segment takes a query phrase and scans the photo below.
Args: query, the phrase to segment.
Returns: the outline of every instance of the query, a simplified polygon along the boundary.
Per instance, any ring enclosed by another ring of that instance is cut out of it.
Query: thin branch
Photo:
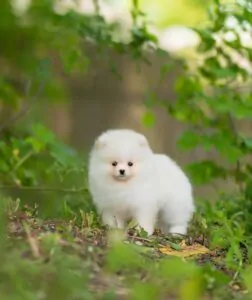
[[[27,152],[27,154],[22,157],[15,166],[12,171],[13,171],[13,172],[18,170],[21,165],[33,155],[36,153],[33,151],[29,151],[31,152]]]
[[[100,15],[100,8],[99,1],[97,0],[93,0],[94,10],[95,8],[95,13],[98,15]]]
[[[48,192],[67,193],[83,193],[88,191],[87,188],[71,189],[52,188],[48,187],[40,187],[26,186],[8,185],[0,185],[0,190],[13,189],[29,191],[36,192],[36,191],[41,192]]]
[[[230,113],[227,114],[229,115],[227,115],[230,128],[231,131],[236,142],[238,142],[239,137],[234,122]],[[236,175],[238,175],[238,177],[241,173],[241,163],[239,159],[238,159],[236,163]],[[241,190],[239,191],[243,193],[244,191],[242,183],[239,179],[235,178],[237,186]]]
[[[24,115],[30,110],[30,104],[31,104],[37,100],[41,95],[44,89],[46,83],[45,82],[42,82],[38,88],[37,93],[28,100],[27,101],[27,102],[23,104],[23,106],[20,111],[19,111],[15,114],[8,120],[3,124],[0,127],[0,134],[2,133],[4,129],[5,129],[14,123]],[[31,80],[29,80],[26,87],[25,92],[26,96],[27,95],[30,89],[31,85]]]

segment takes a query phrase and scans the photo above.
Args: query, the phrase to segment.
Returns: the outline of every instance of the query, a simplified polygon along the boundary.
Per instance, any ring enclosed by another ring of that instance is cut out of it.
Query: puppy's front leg
[[[103,211],[102,214],[102,220],[103,224],[107,225],[112,228],[120,228],[120,229],[124,228],[124,220],[123,220],[118,216],[117,216],[112,213],[107,211]]]
[[[174,225],[170,227],[169,232],[170,233],[174,235],[186,235],[187,231],[187,224],[181,224],[179,225]]]
[[[104,212],[103,210],[101,214],[102,216],[102,221],[104,225],[108,225],[109,227],[114,228],[116,227],[116,223],[115,216],[110,212],[104,210]]]
[[[156,215],[156,211],[151,210],[149,209],[143,208],[141,209],[135,213],[135,218],[139,226],[143,228],[148,234],[148,235],[152,235],[154,231],[155,227]]]

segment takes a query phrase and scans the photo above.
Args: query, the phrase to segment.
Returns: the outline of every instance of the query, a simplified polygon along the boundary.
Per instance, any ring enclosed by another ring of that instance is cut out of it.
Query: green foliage
[[[36,186],[43,183],[43,179],[52,180],[59,174],[60,175],[59,180],[63,180],[62,176],[66,173],[74,172],[84,172],[84,167],[80,167],[81,160],[77,158],[77,153],[71,148],[59,142],[51,131],[46,128],[41,124],[35,124],[31,127],[30,131],[23,135],[22,138],[13,136],[8,137],[1,142],[0,147],[1,158],[2,158],[0,167],[1,171],[0,175],[1,182],[10,185],[14,182],[18,186]],[[49,166],[46,168],[41,166],[41,164],[45,166]]]
[[[27,194],[23,195],[27,202],[41,202],[39,211],[43,211],[42,207],[48,206],[47,213],[51,210],[53,216],[57,210],[66,215],[72,215],[74,209],[91,207],[90,200],[87,190],[85,180],[86,169],[84,163],[84,157],[80,157],[78,153],[58,140],[51,131],[38,122],[25,124],[27,126],[15,126],[33,107],[38,101],[40,106],[43,101],[56,101],[60,98],[67,99],[67,92],[59,75],[59,69],[69,75],[78,72],[83,72],[88,66],[89,57],[85,53],[85,43],[92,41],[96,46],[99,53],[107,60],[106,50],[110,48],[121,54],[129,54],[134,59],[145,59],[142,49],[146,44],[156,42],[156,38],[148,31],[144,15],[139,10],[135,2],[132,6],[132,17],[135,23],[130,31],[130,40],[126,42],[117,38],[120,34],[120,28],[119,24],[107,22],[96,5],[96,11],[93,15],[81,14],[72,9],[64,13],[58,13],[54,6],[54,2],[45,0],[33,1],[22,11],[18,11],[15,3],[5,0],[1,2],[2,7],[0,18],[0,40],[3,41],[0,51],[1,62],[0,79],[0,116],[1,120],[0,127],[1,140],[0,145],[0,182],[4,187],[4,192],[11,191],[14,196],[17,189],[22,191],[33,192],[33,199],[27,200]],[[62,194],[62,200],[59,205],[58,193]],[[48,200],[48,192],[52,194]]]
[[[249,71],[239,65],[234,58],[234,54],[239,54],[249,60],[251,49],[241,43],[238,33],[238,26],[234,29],[229,29],[226,24],[228,17],[233,16],[236,20],[243,33],[249,32],[244,25],[244,19],[250,9],[249,5],[241,4],[238,2],[233,10],[229,10],[224,6],[217,2],[210,17],[210,24],[207,28],[199,29],[195,29],[201,39],[201,42],[198,48],[199,53],[202,53],[202,62],[195,71],[190,71],[190,75],[180,78],[176,85],[177,99],[176,103],[168,107],[170,113],[179,120],[189,125],[191,129],[183,133],[178,142],[180,147],[187,150],[200,147],[207,151],[214,149],[218,154],[224,163],[228,162],[225,175],[222,167],[217,167],[214,162],[203,162],[202,167],[202,173],[207,169],[213,174],[209,177],[209,181],[219,175],[223,178],[223,175],[234,178],[238,185],[237,178],[241,174],[244,176],[239,180],[250,182],[249,178],[251,173],[248,169],[249,165],[244,161],[251,149],[250,141],[251,137],[242,132],[237,125],[240,120],[246,121],[251,119],[252,114],[251,107],[252,103],[251,94],[248,88],[250,81]],[[235,34],[235,38],[236,44],[227,41],[224,34],[227,32],[231,32]],[[235,170],[230,169],[238,163],[242,165]],[[200,178],[199,163],[195,167]],[[217,39],[220,40],[217,44]]]
[[[147,112],[143,115],[142,122],[145,126],[150,127],[154,125],[155,121],[155,117],[154,113],[150,110],[147,110],[149,111],[145,111]]]
[[[203,159],[186,166],[194,185],[209,184],[219,179],[234,183],[234,191],[218,193],[215,204],[208,197],[199,203],[190,231],[190,236],[183,241],[189,246],[199,243],[206,245],[213,251],[199,258],[184,260],[162,255],[158,247],[169,247],[174,251],[182,251],[182,245],[170,237],[157,235],[153,239],[147,237],[145,232],[121,237],[117,241],[107,237],[108,231],[101,227],[90,200],[86,182],[87,172],[84,157],[62,142],[45,126],[38,121],[22,126],[16,126],[20,118],[25,116],[35,102],[46,98],[54,102],[61,94],[68,95],[55,69],[56,58],[63,71],[68,74],[85,70],[88,66],[89,59],[84,51],[84,40],[92,40],[103,56],[109,47],[121,54],[130,54],[133,60],[146,59],[142,50],[147,44],[151,50],[156,48],[157,38],[148,31],[145,14],[141,11],[138,1],[133,1],[131,13],[133,24],[128,42],[116,39],[120,34],[120,24],[108,24],[100,13],[98,6],[95,15],[81,15],[72,10],[63,14],[55,13],[52,2],[47,0],[33,1],[26,11],[17,14],[10,1],[5,0],[1,2],[0,23],[0,57],[1,61],[0,80],[0,112],[1,116],[0,133],[0,204],[0,256],[2,262],[0,292],[4,299],[117,299],[124,296],[128,299],[163,299],[176,298],[184,300],[199,299],[238,299],[232,285],[238,285],[239,298],[243,288],[247,289],[250,298],[251,294],[252,228],[250,218],[252,211],[252,170],[249,158],[252,147],[252,136],[239,129],[239,122],[252,120],[252,101],[249,87],[251,74],[234,60],[234,55],[239,54],[251,61],[251,48],[241,42],[237,28],[228,29],[227,19],[231,14],[244,32],[251,32],[251,5],[247,2],[238,1],[231,7],[216,0],[207,27],[194,29],[202,40],[197,50],[202,62],[195,70],[185,69],[185,74],[177,80],[175,87],[177,101],[171,104],[164,102],[160,104],[175,118],[189,127],[178,139],[179,149],[188,151],[198,148],[216,153],[219,160]],[[155,123],[154,106],[159,100],[154,93],[149,93],[145,101],[147,109],[142,121],[148,127]],[[173,66],[166,64],[159,70],[162,81]],[[232,31],[234,39],[228,41],[224,35]]]
[[[229,183],[229,191],[219,192],[214,203],[206,196],[204,201],[211,201],[210,205],[206,203],[201,204],[203,210],[198,209],[198,213],[204,216],[204,232],[209,237],[211,247],[219,247],[226,250],[225,261],[226,266],[236,272],[234,278],[239,281],[245,264],[244,251],[251,251],[251,229],[250,221],[252,200],[251,195],[252,178],[251,167],[251,135],[241,123],[248,124],[252,118],[251,76],[250,71],[246,68],[236,59],[237,55],[250,62],[251,58],[252,48],[241,41],[240,34],[251,32],[251,6],[249,2],[236,1],[232,4],[215,1],[215,5],[209,10],[209,22],[207,26],[194,29],[201,39],[197,52],[201,61],[192,71],[189,67],[185,67],[186,75],[178,79],[175,88],[177,96],[177,101],[168,105],[167,109],[172,116],[189,127],[179,138],[178,145],[181,150],[189,151],[200,148],[205,151],[215,153],[216,160],[207,159],[199,160],[187,166],[187,171],[195,185],[214,184],[220,179]],[[235,18],[237,25],[230,29],[227,21],[230,17]],[[227,31],[233,35],[232,41],[227,38]],[[250,266],[245,276],[248,287],[249,270]]]

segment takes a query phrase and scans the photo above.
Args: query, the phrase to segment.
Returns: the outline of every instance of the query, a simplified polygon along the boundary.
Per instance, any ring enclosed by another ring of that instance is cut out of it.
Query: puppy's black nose
[[[120,175],[124,175],[125,174],[125,170],[124,169],[120,169],[120,171],[119,169]]]

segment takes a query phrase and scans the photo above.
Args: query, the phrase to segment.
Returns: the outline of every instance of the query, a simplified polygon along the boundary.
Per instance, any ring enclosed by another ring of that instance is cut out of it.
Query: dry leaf
[[[202,254],[208,253],[210,250],[203,246],[203,245],[196,243],[192,245],[186,245],[185,241],[183,240],[179,245],[181,248],[181,250],[175,250],[168,246],[160,248],[159,251],[163,253],[164,254],[173,256],[182,257],[196,256]]]

